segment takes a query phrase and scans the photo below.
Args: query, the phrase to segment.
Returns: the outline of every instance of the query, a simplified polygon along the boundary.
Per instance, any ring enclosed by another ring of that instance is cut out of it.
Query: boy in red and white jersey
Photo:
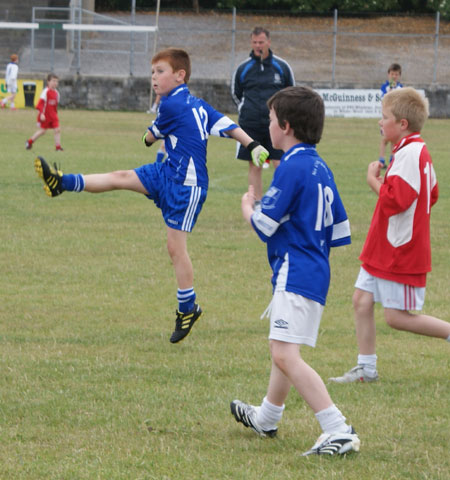
[[[60,143],[60,130],[57,109],[59,101],[59,93],[57,89],[59,81],[59,77],[54,74],[50,73],[47,78],[47,87],[43,90],[36,108],[39,112],[37,119],[37,123],[38,129],[31,138],[27,140],[25,146],[27,150],[31,149],[34,142],[41,136],[45,134],[48,129],[54,129],[55,151],[62,151],[63,149]]]
[[[376,301],[382,304],[386,322],[393,328],[423,335],[450,340],[450,323],[425,314],[411,314],[411,310],[420,311],[423,307],[427,274],[431,269],[430,224],[430,212],[438,197],[438,185],[430,154],[419,134],[428,115],[428,101],[413,88],[404,88],[391,91],[382,100],[382,118],[379,123],[385,138],[393,144],[393,159],[383,179],[380,175],[381,164],[377,160],[368,166],[367,182],[378,197],[368,234],[360,258],[362,265],[355,285],[356,289],[353,296],[357,339],[359,350],[357,366],[342,376],[329,379],[338,383],[348,383],[358,381],[374,381],[378,379],[376,367],[374,305]]]

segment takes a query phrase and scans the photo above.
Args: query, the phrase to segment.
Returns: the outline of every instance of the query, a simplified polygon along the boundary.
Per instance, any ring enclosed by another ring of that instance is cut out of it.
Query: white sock
[[[376,368],[377,360],[377,355],[375,354],[367,355],[363,355],[359,354],[358,357],[357,363],[358,365],[363,367],[364,371],[370,376],[375,376],[377,372]]]
[[[348,433],[351,431],[351,427],[345,423],[346,419],[338,408],[334,404],[327,408],[316,413],[315,415],[324,433]]]
[[[450,335],[449,335],[446,340],[448,341],[446,342],[450,342]]]
[[[257,407],[257,421],[263,430],[271,430],[275,428],[277,423],[281,420],[285,406],[285,405],[280,407],[269,402],[265,396],[260,407]]]

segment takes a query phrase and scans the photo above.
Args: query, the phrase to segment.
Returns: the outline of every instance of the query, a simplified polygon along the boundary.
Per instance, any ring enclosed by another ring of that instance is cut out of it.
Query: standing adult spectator
[[[289,64],[281,58],[274,55],[271,49],[270,34],[268,30],[262,27],[255,27],[251,34],[251,44],[252,50],[248,59],[241,63],[234,72],[231,84],[231,91],[233,99],[238,107],[239,113],[239,124],[247,134],[263,145],[269,152],[269,158],[276,169],[283,154],[282,150],[274,149],[271,142],[269,131],[269,113],[266,103],[269,98],[278,91],[286,87],[295,85],[293,72]],[[249,162],[248,184],[254,187],[256,201],[260,201],[262,196],[262,168],[253,164],[250,154],[244,146],[240,145],[237,154],[237,158]]]

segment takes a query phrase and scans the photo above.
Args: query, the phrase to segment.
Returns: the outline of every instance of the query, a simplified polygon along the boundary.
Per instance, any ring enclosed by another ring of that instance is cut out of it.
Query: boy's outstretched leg
[[[106,173],[85,175],[79,174],[65,174],[57,167],[56,163],[52,166],[47,163],[43,157],[37,157],[35,160],[35,171],[44,182],[44,189],[47,194],[52,197],[57,196],[65,191],[78,192],[85,191],[91,193],[101,193],[116,190],[127,190],[147,195],[148,193],[134,170],[125,170]]]
[[[176,343],[184,339],[190,332],[194,324],[202,315],[202,311],[199,305],[195,303],[196,295],[193,286],[193,267],[187,249],[187,234],[188,232],[167,227],[167,244],[168,252],[174,267],[178,288],[177,297],[179,306],[176,312],[175,328],[170,338],[170,343]]]
[[[43,157],[37,157],[34,164],[35,166],[35,170],[38,175],[44,182],[44,189],[47,195],[53,197],[57,196],[63,193],[62,180],[63,173],[58,169],[55,162],[53,167],[48,164]]]
[[[450,323],[432,316],[421,314],[413,314],[408,311],[386,308],[384,309],[385,319],[388,325],[395,329],[405,331],[421,335],[444,339],[448,339],[450,335]]]

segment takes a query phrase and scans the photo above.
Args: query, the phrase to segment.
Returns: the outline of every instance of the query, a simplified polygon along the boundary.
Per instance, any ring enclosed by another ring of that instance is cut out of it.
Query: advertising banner
[[[381,118],[381,89],[316,89],[324,101],[326,114],[327,117],[371,118]],[[425,95],[424,89],[418,91]]]
[[[14,102],[16,108],[20,108],[29,107],[33,108],[37,105],[42,91],[44,87],[44,80],[36,80],[18,79],[17,82],[18,91],[15,98]],[[4,79],[0,79],[0,101],[4,98],[8,96],[6,84]]]

